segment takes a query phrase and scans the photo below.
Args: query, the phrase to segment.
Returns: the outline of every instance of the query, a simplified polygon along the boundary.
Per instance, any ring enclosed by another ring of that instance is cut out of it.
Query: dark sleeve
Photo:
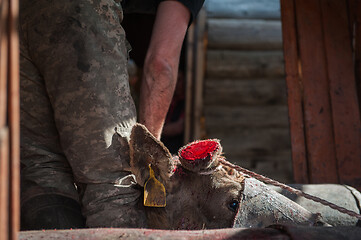
[[[175,0],[179,2],[180,2],[184,5],[190,10],[191,14],[190,24],[195,18],[196,18],[199,12],[203,5],[204,1],[205,0]],[[162,1],[167,1],[165,0],[159,0]]]
[[[124,12],[126,14],[136,13],[143,14],[155,14],[160,0],[122,0],[121,4]]]

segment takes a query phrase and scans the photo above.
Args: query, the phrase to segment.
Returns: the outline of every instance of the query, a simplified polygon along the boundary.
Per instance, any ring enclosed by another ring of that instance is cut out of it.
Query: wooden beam
[[[194,139],[192,137],[193,133],[192,128],[193,130],[193,121],[192,123],[193,115],[193,75],[194,69],[193,71],[194,63],[194,22],[189,28],[187,32],[186,64],[185,81],[186,79],[185,90],[185,118],[184,129],[185,127],[184,136],[184,142],[190,142]]]
[[[361,128],[360,117],[353,65],[353,61],[352,42],[349,25],[349,21],[346,1],[333,0],[321,1],[325,45],[327,61],[327,66],[331,100],[337,163],[340,183],[347,184],[357,187],[361,187]]]
[[[357,0],[355,5],[355,12],[359,14],[355,14],[354,21],[354,32],[355,30],[354,38],[355,46],[354,44],[355,66],[355,73],[357,89],[359,101],[359,107],[361,111],[361,1]]]
[[[282,49],[282,39],[281,22],[278,20],[263,20],[255,19],[251,20],[247,19],[208,19],[207,23],[208,25],[208,48],[215,49],[262,50],[278,50]]]
[[[9,238],[9,134],[7,126],[7,101],[8,63],[8,47],[9,43],[8,34],[9,0],[1,0],[0,3],[0,72],[0,240],[5,239],[4,240]]]
[[[350,39],[354,39],[355,27],[356,16],[358,15],[357,11],[357,7],[359,0],[346,0],[347,14],[349,21],[348,28],[349,26]]]
[[[20,67],[19,60],[19,48],[18,25],[18,20],[19,4],[18,0],[10,0],[9,11],[9,36],[11,40],[9,43],[9,90],[8,94],[9,94],[8,108],[10,136],[10,169],[11,169],[9,178],[10,180],[10,196],[9,223],[10,227],[9,232],[9,239],[13,240],[18,239],[18,233],[20,229],[20,90],[19,67]]]
[[[288,128],[256,128],[258,127],[250,128],[245,128],[241,126],[230,128],[225,129],[213,128],[207,129],[207,138],[216,138],[220,139],[226,157],[228,152],[234,154],[252,154],[260,156],[265,155],[272,155],[272,152],[285,151],[290,149],[289,132]]]
[[[291,155],[291,150],[279,150],[281,151],[262,152],[262,154],[256,152],[254,153],[232,153],[227,150],[226,158],[228,161],[245,168],[255,172],[266,176],[279,181],[289,183],[293,183],[292,168],[292,162],[290,161]]]
[[[6,125],[7,107],[7,86],[8,64],[8,40],[7,31],[8,27],[7,23],[8,15],[8,0],[2,0],[0,3],[0,15],[1,19],[0,24],[0,129]]]
[[[310,183],[338,183],[337,165],[335,155],[335,148],[331,110],[329,94],[329,88],[327,76],[327,66],[324,45],[323,27],[322,23],[320,2],[313,0],[295,0],[296,18],[297,23],[299,46],[301,63],[301,77],[303,85],[304,116],[306,133],[306,138],[309,168]]]
[[[198,15],[197,20],[195,27],[195,36],[196,42],[195,40],[196,48],[194,66],[195,75],[194,78],[194,108],[193,131],[193,139],[199,139],[203,138],[204,125],[202,127],[203,109],[203,83],[205,72],[205,56],[207,47],[206,30],[206,21],[207,17],[206,12],[204,8],[202,8]]]
[[[208,229],[187,231],[183,230],[177,230],[137,229],[108,228],[86,229],[62,230],[25,231],[20,233],[20,239],[86,239],[90,238],[94,240],[107,239],[119,239],[119,236],[127,236],[123,238],[134,239],[142,239],[146,240],[159,239],[167,239],[171,240],[180,239],[190,239],[194,240],[213,239],[293,239],[348,239],[353,240],[358,239],[361,234],[361,229],[358,227],[347,228],[343,227],[319,227],[301,226],[297,225],[291,226],[278,224],[270,226],[269,228],[237,228],[215,229]]]
[[[204,101],[205,105],[224,105],[229,106],[252,105],[285,105],[287,101],[286,96],[286,84],[283,78],[269,79],[264,78],[258,79],[244,79],[240,78],[230,79],[219,78],[215,79],[211,78],[205,80],[205,87]]]
[[[290,239],[285,232],[276,229],[266,228],[251,228],[243,229],[239,228],[217,229],[208,229],[187,231],[183,230],[162,230],[152,229],[122,228],[99,228],[97,229],[85,229],[63,230],[28,231],[21,232],[20,239],[48,239],[52,240],[59,239],[90,239],[94,240],[111,239],[119,239],[119,236],[127,236],[120,238],[149,240],[158,239],[165,239],[169,240],[184,239],[200,240],[207,239],[283,239],[287,240]],[[310,235],[315,239],[321,236],[328,236],[324,233]],[[331,234],[336,235],[336,232]]]
[[[207,67],[206,78],[261,78],[266,77],[275,78],[284,76],[284,66],[283,51],[242,51],[220,50],[207,50]]]
[[[204,110],[204,114],[205,116],[207,129],[227,129],[241,126],[245,128],[255,127],[266,128],[288,128],[287,107],[280,105],[242,106],[233,106],[222,105],[218,106],[206,106]]]
[[[282,27],[284,52],[286,79],[287,86],[288,108],[292,151],[293,173],[295,182],[300,183],[309,183],[306,148],[303,110],[303,86],[300,77],[299,66],[298,40],[297,38],[295,9],[294,0],[281,0],[281,5]]]
[[[280,19],[280,6],[278,0],[259,0],[255,1],[245,0],[222,0],[221,5],[219,0],[206,0],[205,4],[207,11],[208,16],[211,18],[222,18],[245,19]]]
[[[9,133],[7,128],[3,127],[4,128],[0,128],[0,223],[1,221],[0,228],[0,239],[2,240],[9,239],[9,182]]]

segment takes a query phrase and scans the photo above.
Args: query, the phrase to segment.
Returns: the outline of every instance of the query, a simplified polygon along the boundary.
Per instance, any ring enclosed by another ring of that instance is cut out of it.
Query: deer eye
[[[232,200],[228,205],[228,207],[231,211],[236,212],[238,209],[239,205],[239,201],[235,200]]]

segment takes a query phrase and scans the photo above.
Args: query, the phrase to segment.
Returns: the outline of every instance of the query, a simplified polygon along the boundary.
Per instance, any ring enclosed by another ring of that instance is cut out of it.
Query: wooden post
[[[187,61],[186,84],[186,109],[185,132],[185,143],[193,140],[202,138],[203,95],[203,82],[205,70],[205,51],[206,47],[205,36],[206,14],[205,10],[201,9],[196,20],[189,30],[188,32],[187,47]]]
[[[20,220],[19,203],[20,193],[19,142],[20,135],[19,124],[19,67],[19,44],[17,27],[18,9],[18,0],[0,0],[0,16],[2,20],[0,23],[0,224],[0,240],[5,239],[18,239],[17,235],[20,227]]]
[[[10,0],[9,19],[9,35],[10,39],[9,44],[9,88],[8,92],[9,96],[8,108],[10,136],[10,169],[11,169],[9,178],[10,182],[10,187],[9,191],[10,199],[10,214],[9,218],[10,230],[9,229],[10,239],[18,239],[18,233],[20,229],[20,94],[19,71],[19,48],[18,25],[18,20],[19,4],[18,0]]]
[[[194,121],[193,139],[198,139],[202,138],[202,128],[203,106],[203,82],[205,70],[205,62],[206,40],[205,36],[206,16],[206,12],[203,7],[199,13],[196,24],[195,33],[196,43],[195,41],[196,47],[194,66],[194,73],[195,71],[194,80],[194,116],[193,123]]]
[[[281,0],[282,24],[283,33],[284,55],[286,60],[285,65],[289,114],[290,131],[291,139],[292,152],[293,170],[294,180],[299,183],[309,183],[308,174],[308,169],[306,157],[306,145],[304,131],[305,131],[303,121],[303,105],[302,96],[303,88],[300,77],[299,66],[299,55],[296,43],[297,41],[297,35],[295,25],[295,8],[293,0]]]
[[[0,240],[4,240],[9,238],[9,212],[8,208],[9,200],[9,137],[7,125],[7,97],[8,55],[8,42],[9,42],[7,33],[8,29],[8,21],[0,21],[0,90],[0,224]],[[9,2],[6,0],[0,0],[0,13],[1,19],[8,19],[8,7]]]
[[[327,69],[330,86],[330,91],[332,110],[332,115],[334,132],[338,174],[340,183],[354,185],[358,183],[361,187],[361,147],[360,143],[361,137],[361,129],[360,116],[353,64],[352,42],[349,25],[349,21],[346,1],[331,0],[321,1],[323,22],[324,35],[327,63]]]
[[[0,130],[0,223],[1,221],[0,228],[0,240],[4,240],[9,238],[9,207],[8,209],[9,203],[9,136],[7,127]]]
[[[334,142],[329,94],[329,90],[325,52],[323,44],[323,35],[320,2],[312,0],[296,0],[296,15],[302,74],[302,79],[304,90],[304,105],[305,123],[308,153],[309,173],[312,183],[321,183],[325,182],[338,183],[338,176],[336,167],[335,148]]]
[[[354,19],[353,17],[354,23],[354,33],[355,43],[354,47],[355,57],[355,73],[357,89],[358,94],[359,98],[359,106],[361,106],[361,55],[361,13],[360,15],[361,9],[361,1],[357,0],[355,0],[354,9]]]
[[[283,27],[284,51],[287,79],[290,122],[295,180],[302,183],[306,177],[312,183],[343,183],[361,189],[361,137],[360,108],[357,83],[360,84],[360,28],[360,5],[359,1],[350,0],[346,1],[332,0],[281,0]],[[356,32],[355,40],[353,33]],[[352,47],[355,42],[355,48]]]
[[[7,81],[8,61],[7,62],[8,55],[8,40],[7,31],[8,27],[7,25],[7,21],[2,21],[8,18],[8,0],[0,0],[0,16],[2,20],[0,21],[0,128],[2,128],[6,125],[7,99]]]
[[[187,32],[187,39],[186,61],[186,71],[185,76],[186,80],[185,97],[186,98],[185,105],[185,121],[184,142],[189,142],[193,140],[192,136],[193,134],[193,130],[192,132],[193,126],[192,122],[193,108],[193,81],[194,53],[194,22],[189,28]]]

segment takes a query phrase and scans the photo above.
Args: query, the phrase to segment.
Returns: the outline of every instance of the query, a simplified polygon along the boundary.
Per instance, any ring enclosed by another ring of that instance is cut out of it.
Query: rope
[[[220,159],[219,159],[221,163],[236,170],[246,174],[259,180],[265,183],[280,187],[281,188],[297,195],[297,196],[301,196],[311,200],[317,202],[343,213],[361,220],[361,214],[359,214],[355,212],[334,204],[325,200],[308,194],[300,190],[296,189],[284,184],[277,181],[251,171],[241,167],[233,164],[227,161],[223,158],[222,158]]]

